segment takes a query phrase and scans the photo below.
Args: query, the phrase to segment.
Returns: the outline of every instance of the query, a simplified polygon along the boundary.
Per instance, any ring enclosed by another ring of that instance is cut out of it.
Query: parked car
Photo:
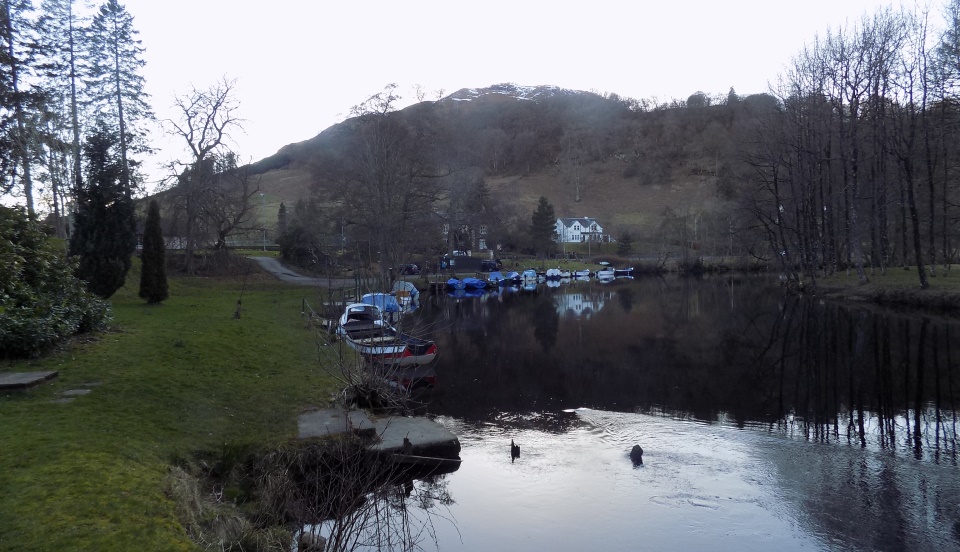
[[[482,260],[480,270],[482,272],[493,272],[498,270],[497,263],[492,260]]]
[[[411,263],[400,266],[399,275],[419,275],[421,272],[420,268],[416,263]]]

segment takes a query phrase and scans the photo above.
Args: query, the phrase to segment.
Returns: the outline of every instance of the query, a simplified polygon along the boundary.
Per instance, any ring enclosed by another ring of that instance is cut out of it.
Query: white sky
[[[693,0],[657,3],[644,1],[490,0],[479,2],[369,0],[363,1],[274,0],[260,3],[217,0],[120,0],[131,13],[146,51],[144,75],[158,119],[173,117],[172,98],[194,86],[204,89],[220,77],[237,78],[237,95],[245,131],[234,133],[235,146],[242,159],[255,161],[272,154],[286,144],[306,140],[345,117],[350,108],[395,81],[406,104],[414,100],[413,85],[448,94],[464,87],[483,87],[502,82],[610,92],[636,98],[683,99],[699,89],[709,94],[726,93],[732,85],[740,95],[765,91],[788,61],[816,36],[898,0]],[[159,163],[180,155],[179,145],[157,142],[162,152],[145,166],[156,177]],[[933,0],[936,16],[942,0]]]

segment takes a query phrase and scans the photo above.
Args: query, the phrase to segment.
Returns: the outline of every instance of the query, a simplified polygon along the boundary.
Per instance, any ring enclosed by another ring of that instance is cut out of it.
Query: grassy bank
[[[257,274],[235,279],[172,278],[170,300],[151,307],[135,296],[139,274],[130,274],[127,286],[111,299],[115,319],[113,331],[77,342],[59,352],[35,361],[4,362],[2,371],[60,370],[59,378],[36,389],[0,394],[0,550],[191,550],[195,548],[178,521],[172,501],[163,493],[163,478],[172,459],[199,450],[218,450],[226,443],[272,443],[289,439],[296,434],[296,414],[307,406],[326,404],[336,384],[318,365],[314,332],[306,327],[299,314],[302,297],[316,303],[317,290],[280,284],[270,277]],[[91,391],[64,403],[70,390]],[[243,291],[241,318],[233,316]]]
[[[862,285],[855,273],[849,275],[845,272],[818,279],[816,293],[840,299],[863,301],[894,308],[920,310],[938,314],[953,315],[960,315],[960,265],[952,265],[948,271],[938,265],[935,277],[928,275],[929,288],[925,289],[920,288],[916,267],[910,267],[906,271],[901,267],[888,269],[884,275],[877,271],[872,273],[868,272],[869,282]]]

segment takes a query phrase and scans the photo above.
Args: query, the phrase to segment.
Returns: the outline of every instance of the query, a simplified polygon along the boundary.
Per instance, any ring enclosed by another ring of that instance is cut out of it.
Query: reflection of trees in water
[[[559,327],[559,316],[554,302],[550,296],[544,295],[537,297],[535,304],[533,315],[534,335],[536,339],[540,344],[545,354],[548,353],[552,347],[556,344]]]
[[[838,305],[814,299],[788,296],[758,280],[740,276],[699,281],[644,278],[613,287],[583,286],[530,296],[516,294],[496,300],[459,305],[454,326],[441,344],[440,390],[433,406],[442,412],[470,419],[483,419],[501,412],[532,412],[584,406],[609,410],[666,412],[708,420],[726,419],[741,425],[759,422],[808,439],[823,442],[873,443],[884,448],[909,446],[915,453],[956,456],[956,374],[959,365],[949,339],[957,333],[957,323]],[[588,303],[604,298],[604,307],[587,317],[547,310],[556,294],[575,293]],[[629,295],[630,310],[623,306]]]
[[[262,456],[254,469],[257,493],[265,507],[264,511],[277,521],[292,523],[301,529],[325,537],[327,551],[348,551],[371,548],[386,550],[417,550],[425,539],[435,539],[434,520],[438,514],[435,509],[453,504],[444,474],[415,473],[409,466],[398,466],[385,457],[372,454],[366,447],[367,443],[357,437],[339,436],[317,444],[275,450]]]
[[[763,339],[754,339],[743,348],[758,352],[752,363],[756,377],[753,391],[766,398],[762,404],[776,407],[769,412],[781,428],[823,443],[840,440],[866,446],[870,440],[882,448],[910,447],[919,459],[927,447],[938,457],[945,452],[956,458],[956,428],[955,391],[952,384],[957,362],[939,338],[940,332],[950,332],[950,324],[935,325],[928,317],[913,318],[797,298],[785,299],[781,320],[769,326]]]

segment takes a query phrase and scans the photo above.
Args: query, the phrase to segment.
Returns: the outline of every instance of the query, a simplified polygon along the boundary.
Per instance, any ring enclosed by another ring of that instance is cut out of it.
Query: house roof
[[[574,223],[578,222],[584,227],[589,227],[590,225],[595,223],[600,226],[599,222],[595,219],[590,217],[579,217],[575,218],[557,218],[565,227],[571,227]]]

